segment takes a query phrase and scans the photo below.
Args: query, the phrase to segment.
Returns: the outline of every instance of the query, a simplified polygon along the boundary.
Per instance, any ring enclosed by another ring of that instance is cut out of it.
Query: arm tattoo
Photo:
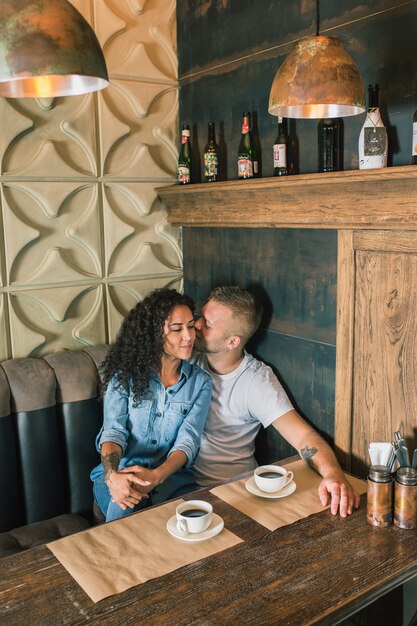
[[[309,467],[314,468],[313,458],[314,456],[317,452],[317,448],[310,448],[307,446],[303,448],[302,448],[300,452],[302,459],[306,462]]]
[[[105,481],[107,481],[108,476],[111,471],[117,471],[118,469],[120,458],[120,454],[116,452],[111,452],[101,457],[102,463],[104,468],[105,476]]]

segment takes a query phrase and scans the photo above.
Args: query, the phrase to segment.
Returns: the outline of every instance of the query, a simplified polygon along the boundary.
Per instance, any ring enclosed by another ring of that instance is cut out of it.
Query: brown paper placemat
[[[232,483],[213,488],[209,491],[215,495],[271,531],[323,510],[330,507],[323,507],[318,496],[318,487],[322,479],[320,475],[306,465],[302,459],[285,465],[286,469],[293,471],[297,490],[289,496],[277,499],[266,498],[254,495],[248,492],[245,486],[248,477]],[[361,494],[367,491],[367,482],[345,474],[351,485]]]
[[[78,533],[47,544],[47,546],[94,602],[175,570],[183,566],[214,554],[242,542],[240,538],[224,528],[218,535],[205,541],[189,542],[177,539],[170,535],[165,524],[175,514],[176,506],[185,500],[180,499],[155,508],[152,508],[119,520]]]

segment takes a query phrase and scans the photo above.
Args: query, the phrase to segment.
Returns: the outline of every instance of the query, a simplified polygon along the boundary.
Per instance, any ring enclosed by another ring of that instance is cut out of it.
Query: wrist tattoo
[[[306,462],[309,467],[314,468],[314,464],[313,459],[314,455],[318,452],[317,448],[310,448],[307,446],[303,448],[302,448],[300,452],[302,459]]]
[[[102,457],[102,464],[104,469],[105,477],[105,481],[107,481],[108,475],[113,471],[117,471],[119,466],[120,456],[117,452],[111,452]]]

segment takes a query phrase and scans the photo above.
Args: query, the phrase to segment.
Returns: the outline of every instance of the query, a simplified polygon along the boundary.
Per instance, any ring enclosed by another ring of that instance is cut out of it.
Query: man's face
[[[231,335],[230,330],[232,327],[232,321],[233,313],[229,308],[213,300],[209,300],[202,309],[201,317],[195,321],[195,329],[196,333],[195,346],[198,351],[209,353],[218,353],[228,350],[228,346]]]

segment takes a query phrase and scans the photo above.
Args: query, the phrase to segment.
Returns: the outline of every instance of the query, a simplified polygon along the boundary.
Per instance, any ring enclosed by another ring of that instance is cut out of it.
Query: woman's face
[[[163,332],[164,336],[164,343],[163,345],[164,357],[170,359],[184,359],[186,360],[190,358],[195,339],[194,320],[192,311],[186,305],[178,305],[173,307],[167,319],[165,320]]]

